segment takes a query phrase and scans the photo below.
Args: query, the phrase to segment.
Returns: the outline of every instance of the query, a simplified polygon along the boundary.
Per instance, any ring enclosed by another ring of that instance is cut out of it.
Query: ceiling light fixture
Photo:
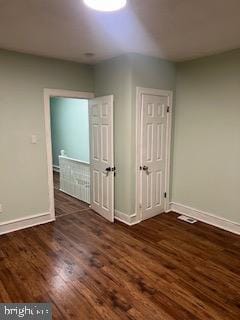
[[[89,7],[95,10],[100,11],[107,12],[116,11],[121,9],[126,6],[127,0],[83,0],[84,3]]]

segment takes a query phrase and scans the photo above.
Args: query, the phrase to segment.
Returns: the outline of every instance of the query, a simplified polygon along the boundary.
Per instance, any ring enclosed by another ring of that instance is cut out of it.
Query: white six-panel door
[[[113,96],[107,96],[103,97],[100,97],[90,100],[89,105],[90,133],[90,154],[91,188],[91,208],[108,220],[112,222],[114,221],[114,163],[113,136]]]
[[[141,113],[141,165],[140,169],[142,192],[141,191],[142,201],[142,218],[143,220],[154,216],[163,212],[165,208],[164,204],[166,188],[166,167],[167,122],[167,114],[169,106],[169,97],[165,95],[142,94]]]

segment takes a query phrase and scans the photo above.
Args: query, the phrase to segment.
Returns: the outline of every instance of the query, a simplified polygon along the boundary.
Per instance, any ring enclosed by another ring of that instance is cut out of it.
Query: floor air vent
[[[179,219],[188,223],[193,224],[197,222],[197,220],[190,217],[184,215],[180,215],[179,217],[178,215],[178,219]]]

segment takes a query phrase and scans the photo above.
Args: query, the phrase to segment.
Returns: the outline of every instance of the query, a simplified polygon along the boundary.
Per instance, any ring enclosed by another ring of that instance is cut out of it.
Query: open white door
[[[109,96],[99,97],[89,101],[90,136],[90,155],[91,185],[91,208],[108,220],[112,222],[114,221],[114,169],[115,171],[114,162],[113,137],[113,95]]]

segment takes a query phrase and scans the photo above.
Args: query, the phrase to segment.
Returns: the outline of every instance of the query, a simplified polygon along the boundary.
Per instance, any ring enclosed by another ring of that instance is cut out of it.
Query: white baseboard
[[[170,209],[175,212],[181,214],[194,218],[198,220],[206,223],[234,233],[240,235],[240,224],[215,215],[207,212],[203,211],[190,207],[177,203],[171,202],[170,205]]]
[[[0,235],[1,235],[19,230],[50,222],[55,220],[49,212],[45,213],[41,213],[36,215],[28,216],[18,219],[8,221],[1,223],[0,224]]]
[[[53,166],[53,170],[54,172],[58,172],[59,174],[60,170],[60,166],[54,165]]]
[[[115,210],[115,214],[114,218],[117,220],[130,226],[134,225],[140,222],[141,221],[136,220],[136,214],[129,215],[118,210]]]

